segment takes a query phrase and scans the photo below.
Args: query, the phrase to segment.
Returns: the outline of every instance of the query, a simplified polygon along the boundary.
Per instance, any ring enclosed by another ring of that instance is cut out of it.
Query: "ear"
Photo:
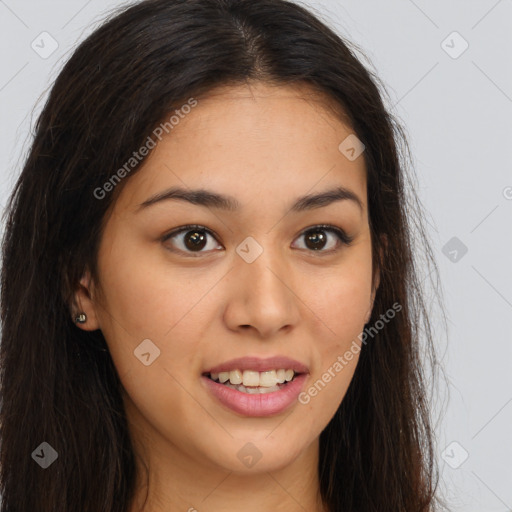
[[[374,302],[377,290],[380,284],[380,269],[384,260],[385,255],[387,251],[388,243],[388,238],[384,233],[381,237],[382,246],[380,248],[380,261],[376,268],[372,290],[370,304],[365,320],[366,325],[369,321],[372,313],[373,307]]]
[[[92,331],[100,328],[97,312],[98,305],[97,304],[94,297],[94,289],[91,277],[89,271],[87,270],[82,277],[78,287],[74,294],[74,309],[72,310],[73,320],[74,322],[76,316],[81,313],[86,313],[87,319],[85,323],[75,323],[76,326],[85,331]]]

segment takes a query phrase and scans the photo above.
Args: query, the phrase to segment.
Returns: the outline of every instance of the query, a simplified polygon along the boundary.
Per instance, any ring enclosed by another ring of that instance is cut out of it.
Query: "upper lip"
[[[261,372],[265,371],[281,369],[291,369],[298,373],[309,373],[309,370],[307,366],[297,361],[285,356],[276,356],[268,358],[246,357],[233,359],[212,367],[204,372],[204,374],[213,373],[228,372],[234,370],[249,370]]]

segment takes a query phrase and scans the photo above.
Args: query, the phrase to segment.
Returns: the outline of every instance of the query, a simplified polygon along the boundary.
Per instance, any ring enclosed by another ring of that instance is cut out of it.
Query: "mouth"
[[[204,372],[200,378],[205,389],[215,401],[228,409],[245,417],[264,417],[282,413],[296,403],[300,394],[304,388],[309,372],[297,372],[290,370],[279,369],[281,370],[268,370],[260,372],[252,370],[237,370],[218,372]]]
[[[236,369],[236,370],[220,372],[206,372],[201,375],[216,383],[247,394],[263,394],[275,392],[285,387],[295,380],[299,376],[304,374],[301,372],[297,372],[291,369],[284,369],[272,370],[261,372],[249,370],[243,370]]]

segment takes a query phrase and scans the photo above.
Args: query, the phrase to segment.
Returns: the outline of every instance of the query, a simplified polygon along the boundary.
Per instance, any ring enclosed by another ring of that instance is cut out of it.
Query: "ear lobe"
[[[100,328],[97,313],[97,306],[93,294],[93,283],[89,271],[86,271],[80,280],[77,290],[74,293],[74,304],[77,309],[72,311],[72,317],[74,322],[77,315],[81,313],[85,313],[88,319],[83,323],[76,323],[76,326],[83,330],[90,331],[96,330]]]

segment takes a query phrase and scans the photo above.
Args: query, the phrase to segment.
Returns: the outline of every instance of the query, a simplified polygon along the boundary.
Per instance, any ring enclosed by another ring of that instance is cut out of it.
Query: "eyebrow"
[[[186,201],[192,204],[217,209],[235,212],[241,209],[241,204],[234,197],[225,195],[202,189],[189,190],[178,187],[173,187],[162,192],[153,195],[142,203],[138,205],[137,211],[141,210],[163,201],[174,200]],[[337,201],[350,201],[356,204],[362,212],[364,210],[362,202],[358,196],[353,192],[345,187],[340,186],[317,194],[311,194],[300,197],[291,205],[290,211],[295,212],[301,212],[318,208],[325,207]]]

